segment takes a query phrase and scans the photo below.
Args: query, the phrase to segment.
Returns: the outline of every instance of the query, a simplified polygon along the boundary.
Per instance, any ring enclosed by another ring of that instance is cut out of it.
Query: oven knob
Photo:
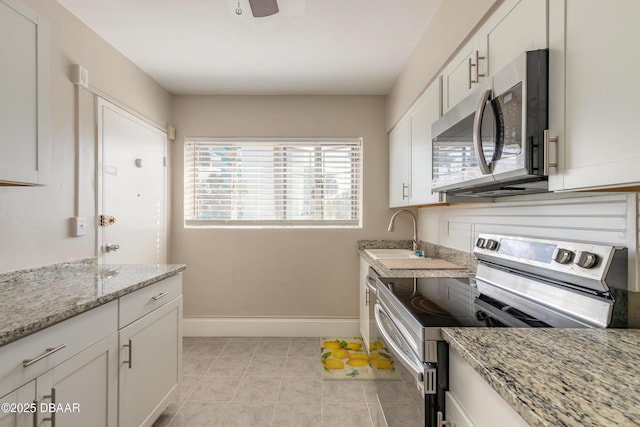
[[[475,246],[479,248],[483,248],[485,244],[485,239],[483,238],[478,238],[476,241]]]
[[[581,267],[587,269],[593,268],[597,263],[599,259],[597,255],[590,252],[582,251],[577,254],[576,264]]]
[[[498,242],[495,240],[491,239],[487,239],[485,243],[484,248],[492,251],[496,250],[498,247]]]
[[[574,254],[572,251],[565,249],[557,249],[556,253],[554,254],[553,259],[556,262],[560,264],[567,264],[571,262],[573,260]]]

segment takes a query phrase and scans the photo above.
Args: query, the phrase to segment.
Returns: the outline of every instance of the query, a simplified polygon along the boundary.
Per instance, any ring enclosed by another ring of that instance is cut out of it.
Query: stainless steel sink
[[[384,259],[417,259],[421,258],[414,254],[413,250],[407,249],[366,249],[365,251],[369,256],[375,260]]]

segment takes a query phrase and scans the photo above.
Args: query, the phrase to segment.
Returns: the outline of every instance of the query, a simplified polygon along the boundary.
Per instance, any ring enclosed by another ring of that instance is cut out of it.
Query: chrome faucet
[[[396,217],[401,213],[407,213],[412,216],[413,224],[413,231],[412,248],[415,253],[418,249],[417,240],[417,219],[415,215],[412,211],[405,209],[400,209],[395,212],[391,217],[388,227],[388,231],[393,232],[394,230]]]

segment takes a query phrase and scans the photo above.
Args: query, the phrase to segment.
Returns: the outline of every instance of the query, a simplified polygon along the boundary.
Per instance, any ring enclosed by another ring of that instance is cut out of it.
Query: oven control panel
[[[494,264],[542,275],[569,283],[575,283],[595,290],[605,292],[609,290],[606,281],[615,258],[617,261],[614,270],[619,269],[619,264],[626,262],[627,249],[610,245],[567,241],[563,241],[480,233],[476,239],[473,252],[480,261],[488,261]],[[621,284],[626,288],[626,277],[625,282]]]

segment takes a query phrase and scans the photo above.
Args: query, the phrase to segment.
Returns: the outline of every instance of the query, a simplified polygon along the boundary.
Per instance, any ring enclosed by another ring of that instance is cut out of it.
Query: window
[[[359,227],[361,222],[361,159],[362,139],[331,139],[315,140],[269,139],[240,140],[203,139],[188,139],[185,143],[185,194],[184,198],[185,226],[214,226],[221,225],[244,226],[342,226]]]

